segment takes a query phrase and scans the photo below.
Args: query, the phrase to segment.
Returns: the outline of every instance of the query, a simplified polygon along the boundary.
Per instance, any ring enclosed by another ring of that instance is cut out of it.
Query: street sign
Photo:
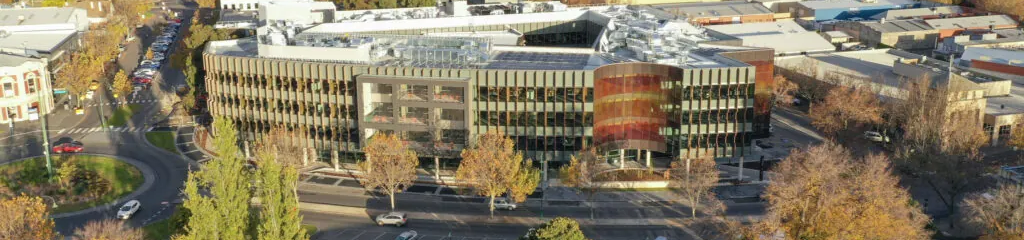
[[[55,94],[66,94],[69,92],[65,89],[54,89],[53,92]]]

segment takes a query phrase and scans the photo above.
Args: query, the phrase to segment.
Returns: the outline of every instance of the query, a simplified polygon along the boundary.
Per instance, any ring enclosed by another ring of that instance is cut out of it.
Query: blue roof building
[[[854,18],[868,19],[874,16],[892,9],[916,8],[921,4],[913,0],[818,0],[816,1],[807,1],[801,2],[790,10],[793,15],[798,18],[812,18],[816,21],[841,20],[848,20]]]

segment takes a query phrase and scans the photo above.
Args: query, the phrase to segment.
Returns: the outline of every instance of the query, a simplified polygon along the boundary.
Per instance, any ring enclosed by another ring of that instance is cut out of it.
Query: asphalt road
[[[684,218],[690,216],[690,208],[682,205],[648,204],[641,204],[622,202],[622,207],[611,207],[607,206],[595,208],[594,217],[600,219],[643,219]],[[453,198],[448,198],[443,201],[420,201],[404,198],[396,202],[396,208],[400,211],[409,211],[468,216],[484,216],[489,215],[488,206],[482,202],[471,202],[457,201]],[[379,212],[390,208],[388,199],[384,197],[374,197],[366,195],[351,195],[304,191],[300,189],[299,197],[302,202],[365,208]],[[555,216],[578,218],[589,218],[591,209],[587,207],[550,205],[546,207],[536,207],[520,206],[516,211],[496,211],[496,216],[524,217]],[[730,216],[744,216],[763,215],[766,206],[762,203],[731,204],[725,213]]]
[[[375,225],[369,217],[332,214],[308,211],[302,212],[304,223],[316,226],[321,230],[311,238],[315,240],[388,240],[393,239],[402,232],[412,230],[416,231],[424,240],[514,240],[526,233],[529,228],[536,227],[515,223],[506,223],[498,224],[460,221],[455,219],[449,220],[411,220],[407,226],[400,227],[382,226]],[[653,239],[658,236],[665,236],[675,240],[693,239],[681,229],[672,226],[656,225],[612,225],[588,226],[580,226],[588,238],[599,240],[642,240]]]

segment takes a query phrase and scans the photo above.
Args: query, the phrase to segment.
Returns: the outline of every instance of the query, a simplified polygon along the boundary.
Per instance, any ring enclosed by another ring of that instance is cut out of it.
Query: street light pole
[[[48,135],[47,125],[46,121],[47,117],[46,111],[39,111],[41,115],[40,119],[43,144],[42,142],[43,149],[42,150],[44,154],[46,162],[47,172],[52,180],[53,174],[53,167],[52,160],[50,154]]]
[[[102,128],[106,129],[107,127],[104,120],[104,113],[102,108],[103,102],[102,103],[103,97],[102,95],[98,97],[96,97],[100,103],[96,106],[99,112],[100,122]],[[95,91],[93,94],[97,94]]]

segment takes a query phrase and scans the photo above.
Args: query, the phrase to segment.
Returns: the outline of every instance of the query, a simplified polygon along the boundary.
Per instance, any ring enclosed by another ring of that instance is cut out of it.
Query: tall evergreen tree
[[[288,147],[278,147],[281,143],[274,141],[272,136],[267,138],[259,144],[257,155],[258,165],[255,178],[258,184],[256,193],[260,200],[259,222],[256,239],[261,240],[305,240],[310,238],[301,226],[302,218],[299,214],[298,207],[297,191],[298,172],[293,161],[286,161],[290,157],[281,155],[288,152]],[[281,129],[277,131],[273,130],[270,132],[286,133]]]
[[[184,190],[188,197],[183,205],[191,210],[192,214],[187,225],[187,233],[174,238],[184,240],[199,239],[246,239],[247,230],[250,229],[250,200],[252,196],[250,188],[250,174],[244,170],[244,160],[238,157],[237,132],[232,122],[225,118],[217,118],[213,124],[217,134],[214,139],[218,159],[208,162],[202,170],[190,173]],[[206,190],[205,194],[200,194],[200,189]]]

